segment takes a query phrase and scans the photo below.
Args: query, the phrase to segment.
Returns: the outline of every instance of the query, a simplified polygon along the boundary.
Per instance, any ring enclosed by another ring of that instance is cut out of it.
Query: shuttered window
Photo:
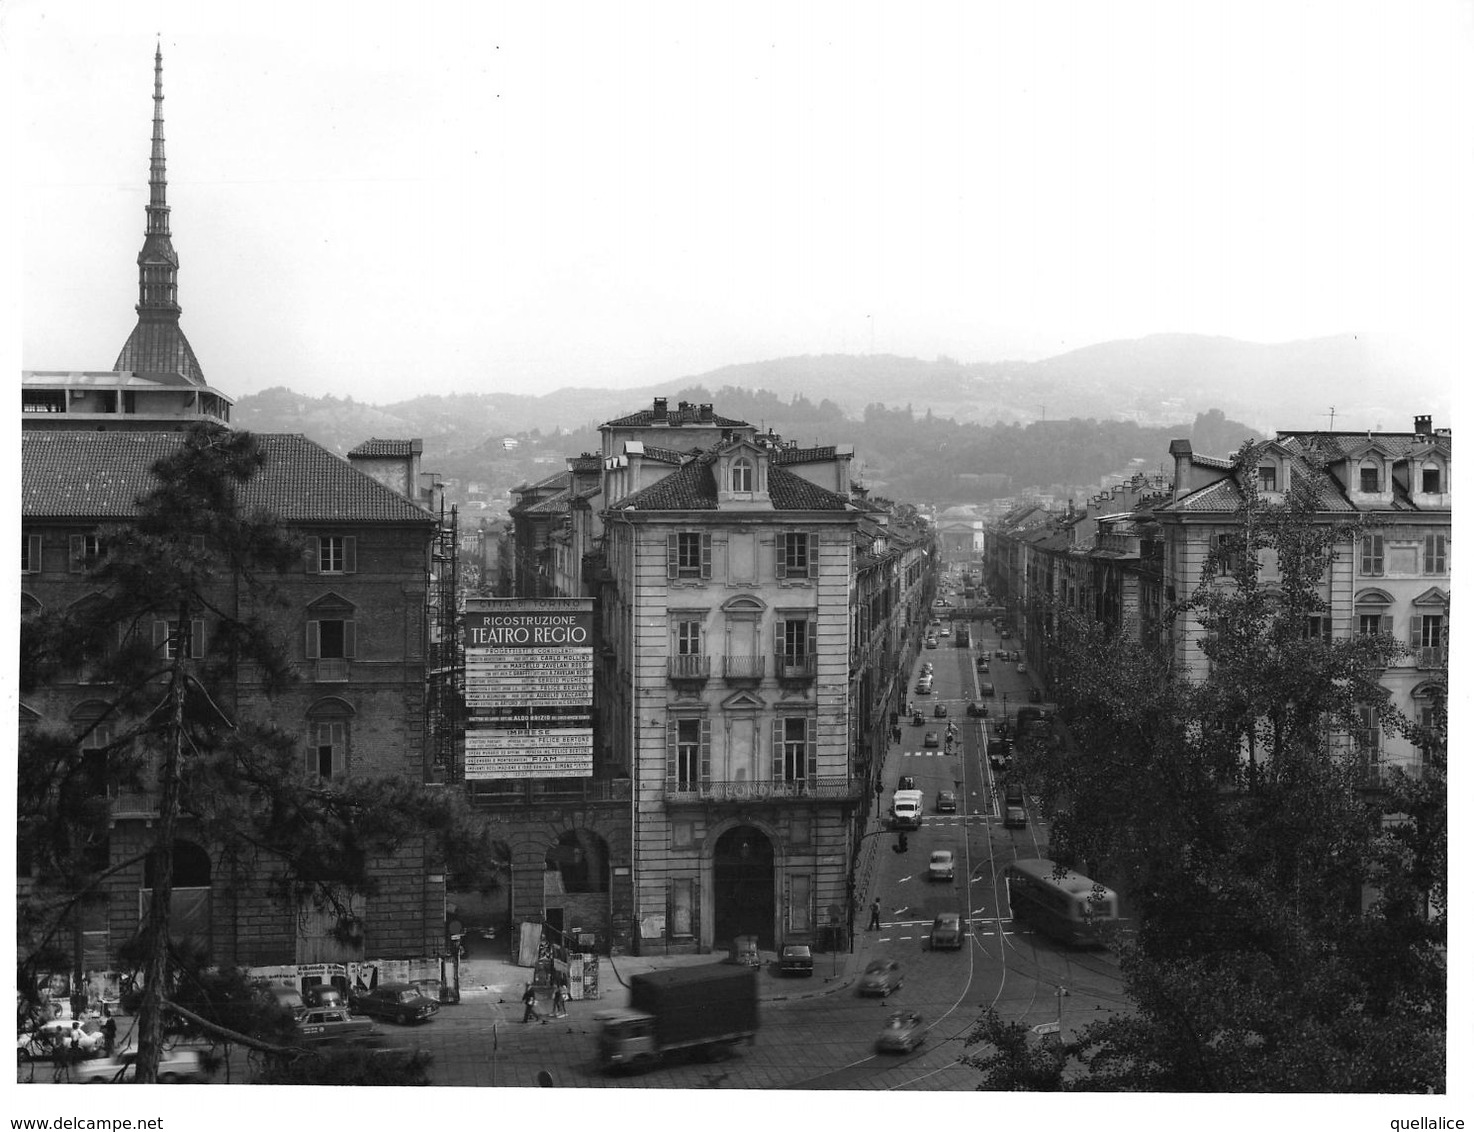
[[[699,532],[675,532],[667,535],[667,574],[669,579],[684,578],[710,579],[711,575],[711,535]]]
[[[176,659],[180,654],[181,645],[186,645],[188,658],[197,659],[205,656],[205,633],[204,620],[194,619],[189,622],[187,633],[182,634],[178,632],[179,621],[175,620],[154,620],[153,625],[153,645],[165,659]]]
[[[818,578],[817,539],[808,532],[782,532],[775,538],[775,576],[780,579],[807,578]]]
[[[324,780],[336,780],[346,776],[348,728],[347,722],[331,721],[309,723],[309,747],[307,755],[307,772],[309,776]]]
[[[1382,535],[1363,535],[1361,539],[1360,568],[1360,573],[1365,576],[1381,576],[1384,572],[1384,541]]]
[[[1426,534],[1424,540],[1423,573],[1441,575],[1447,572],[1447,534]]]
[[[306,654],[308,659],[353,659],[356,655],[356,621],[349,619],[315,619],[307,621]]]
[[[671,788],[684,791],[695,790],[699,784],[709,782],[711,774],[711,726],[709,718],[692,716],[669,719],[667,727],[667,780]]]
[[[21,573],[41,573],[42,564],[42,541],[40,535],[31,534],[22,536],[21,543],[22,558],[21,565]]]
[[[312,536],[308,538],[305,555],[307,572],[317,574],[349,574],[357,572],[356,555],[356,536],[334,536]]]

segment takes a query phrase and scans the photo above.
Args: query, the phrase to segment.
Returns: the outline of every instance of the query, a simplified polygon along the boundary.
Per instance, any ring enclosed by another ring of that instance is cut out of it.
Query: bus
[[[1101,928],[1118,923],[1118,901],[1114,891],[1076,872],[1066,869],[1056,877],[1057,864],[1050,859],[1023,859],[1013,861],[1005,870],[1011,912],[1015,921],[1026,922],[1067,945],[1103,946]]]

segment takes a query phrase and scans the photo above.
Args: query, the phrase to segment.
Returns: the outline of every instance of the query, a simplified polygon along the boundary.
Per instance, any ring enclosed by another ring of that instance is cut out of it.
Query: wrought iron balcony
[[[765,674],[765,656],[724,656],[723,661],[723,678],[730,683],[759,682]]]
[[[349,660],[345,658],[323,658],[316,661],[316,682],[346,682],[349,678]]]
[[[859,796],[858,781],[846,776],[831,776],[794,780],[691,780],[667,779],[665,793],[667,801],[712,803],[765,804],[777,802],[824,800],[857,800]]]
[[[628,802],[632,796],[632,784],[630,779],[597,780],[593,779],[566,778],[561,779],[487,780],[467,783],[467,798],[476,808],[514,808],[543,804],[551,805],[592,802]]]
[[[818,655],[815,651],[805,653],[780,653],[775,656],[775,673],[779,680],[794,681],[813,681],[817,675]]]
[[[1448,651],[1447,646],[1422,646],[1414,649],[1414,656],[1418,669],[1435,669],[1447,667],[1448,662]]]
[[[668,657],[668,676],[671,681],[706,681],[710,675],[710,658],[702,655],[677,655]]]

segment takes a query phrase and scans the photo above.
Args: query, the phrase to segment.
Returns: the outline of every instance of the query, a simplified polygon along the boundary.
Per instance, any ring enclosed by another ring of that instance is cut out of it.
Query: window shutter
[[[772,781],[778,782],[784,779],[784,719],[780,717],[773,720],[771,729],[772,743]]]
[[[699,774],[702,784],[709,784],[711,777],[711,721],[709,717],[703,716],[700,721],[699,743]]]
[[[195,619],[191,621],[190,652],[191,658],[199,659],[205,655],[205,625],[203,619]]]
[[[1415,649],[1421,648],[1422,628],[1423,617],[1419,615],[1412,615],[1409,620],[1409,644]]]
[[[809,716],[806,720],[806,747],[807,777],[812,783],[817,777],[817,719]]]
[[[708,532],[701,535],[700,552],[701,556],[700,575],[703,579],[709,579],[712,574],[712,547],[711,536]]]
[[[775,578],[780,579],[786,578],[786,535],[780,532],[775,535]]]
[[[321,742],[321,736],[322,724],[309,723],[308,728],[308,744],[307,742],[305,773],[311,778],[315,778],[317,774],[317,752]]]
[[[335,779],[346,775],[346,729],[344,724],[336,722],[328,725],[332,747],[331,767],[332,774]]]
[[[678,577],[679,565],[678,534],[670,533],[666,535],[667,545],[667,578],[674,579]]]
[[[348,536],[343,539],[343,573],[356,573],[356,536]]]
[[[805,647],[807,656],[812,657],[817,657],[817,618],[811,618],[807,621]]]
[[[320,655],[320,639],[319,630],[320,622],[316,620],[308,620],[306,628],[306,659],[318,659]]]
[[[306,541],[306,548],[305,555],[306,559],[305,566],[306,572],[310,574],[320,573],[320,539],[315,536],[309,536]]]
[[[783,657],[785,649],[785,622],[782,618],[775,620],[774,624],[775,632],[775,655],[780,659],[776,662],[781,666],[783,662],[781,658]]]
[[[344,659],[351,659],[356,657],[356,620],[347,619],[343,621]]]
[[[811,579],[817,579],[819,575],[819,540],[817,534],[811,533],[804,536],[807,547],[807,576]]]
[[[668,785],[672,787],[677,779],[678,720],[668,717],[667,724],[667,755],[666,776]]]
[[[84,570],[84,536],[72,534],[69,538],[69,572],[78,573]]]
[[[169,622],[155,619],[152,623],[152,639],[154,648],[162,653],[166,645],[169,632]]]
[[[1379,631],[1384,634],[1391,635],[1394,631],[1394,625],[1392,615],[1381,615],[1379,623]]]
[[[31,535],[27,537],[28,549],[28,564],[30,572],[39,573],[42,567],[42,539],[40,535]]]

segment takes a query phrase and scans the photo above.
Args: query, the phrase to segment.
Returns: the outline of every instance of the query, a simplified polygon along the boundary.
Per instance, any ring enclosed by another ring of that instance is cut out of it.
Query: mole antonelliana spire
[[[118,356],[112,369],[154,375],[176,375],[189,385],[206,385],[198,360],[179,326],[180,309],[177,299],[178,258],[171,243],[166,188],[163,123],[162,50],[156,46],[153,124],[145,241],[137,259],[139,274],[138,322]]]

